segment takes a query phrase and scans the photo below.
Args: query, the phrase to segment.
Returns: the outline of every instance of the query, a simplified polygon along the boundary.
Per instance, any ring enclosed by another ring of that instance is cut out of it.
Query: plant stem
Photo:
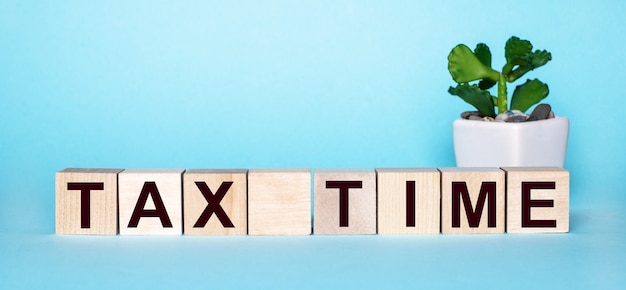
[[[498,110],[498,114],[504,113],[507,109],[507,95],[506,78],[504,73],[500,73],[499,77],[498,86],[498,93],[497,102]]]

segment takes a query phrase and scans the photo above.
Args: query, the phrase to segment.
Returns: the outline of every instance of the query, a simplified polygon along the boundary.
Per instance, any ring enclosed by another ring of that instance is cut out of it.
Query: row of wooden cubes
[[[561,168],[435,168],[356,170],[314,170],[312,207],[311,169],[196,170],[172,169],[69,169],[56,172],[56,234],[140,235],[207,235],[299,235],[322,234],[420,234],[569,232],[569,172]]]

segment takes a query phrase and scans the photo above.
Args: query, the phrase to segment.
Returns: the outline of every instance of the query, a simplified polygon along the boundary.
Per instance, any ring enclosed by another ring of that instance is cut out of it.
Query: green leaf
[[[539,51],[541,50],[536,50],[535,52],[528,55],[525,61],[521,63],[507,75],[507,82],[514,82],[528,72],[546,64],[546,63],[552,59],[551,54],[545,50]]]
[[[506,42],[505,49],[505,57],[508,64],[516,65],[520,65],[520,62],[524,63],[527,59],[528,55],[532,52],[532,44],[527,40],[523,40],[517,37],[513,36]]]
[[[470,104],[476,108],[482,115],[487,116],[495,117],[495,113],[494,106],[492,99],[493,99],[489,92],[482,90],[476,85],[460,84],[456,88],[450,87],[448,91],[450,94],[458,96],[466,102]]]
[[[532,106],[538,103],[545,98],[546,98],[549,93],[549,89],[547,85],[537,79],[532,80],[527,80],[524,84],[517,86],[512,96],[510,106],[510,110],[519,110],[523,112],[527,110]]]
[[[536,50],[531,56],[530,64],[532,68],[531,70],[539,67],[544,65],[549,61],[552,59],[551,53],[545,50]]]
[[[485,90],[492,88],[497,82],[489,79],[484,79],[480,81],[478,85],[480,89]]]
[[[492,56],[492,55],[489,48],[486,44],[482,43],[479,43],[474,50],[474,53],[477,58],[481,61],[481,63],[490,68],[491,68]]]
[[[483,79],[489,79],[497,81],[499,76],[499,73],[484,65],[468,47],[462,44],[460,44],[453,48],[448,57],[448,69],[453,79],[458,83],[466,83],[472,81]]]
[[[492,59],[492,55],[488,46],[483,43],[479,43],[474,50],[474,53],[481,63],[490,68],[491,68]],[[483,90],[487,90],[494,86],[497,82],[493,80],[489,79],[482,79],[479,83],[479,88]]]

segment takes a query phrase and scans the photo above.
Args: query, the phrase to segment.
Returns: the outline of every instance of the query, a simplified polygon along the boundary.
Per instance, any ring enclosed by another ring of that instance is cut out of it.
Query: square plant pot
[[[518,123],[490,122],[460,119],[454,121],[453,128],[454,149],[457,167],[488,167],[521,166],[527,167],[540,166],[551,166],[564,167],[569,127],[569,119],[564,117],[557,117],[552,119]]]

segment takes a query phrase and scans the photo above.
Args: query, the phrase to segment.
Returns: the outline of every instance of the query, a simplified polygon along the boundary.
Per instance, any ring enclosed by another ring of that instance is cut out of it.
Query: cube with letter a
[[[182,235],[182,174],[185,169],[127,169],[119,174],[119,213],[120,235]]]

